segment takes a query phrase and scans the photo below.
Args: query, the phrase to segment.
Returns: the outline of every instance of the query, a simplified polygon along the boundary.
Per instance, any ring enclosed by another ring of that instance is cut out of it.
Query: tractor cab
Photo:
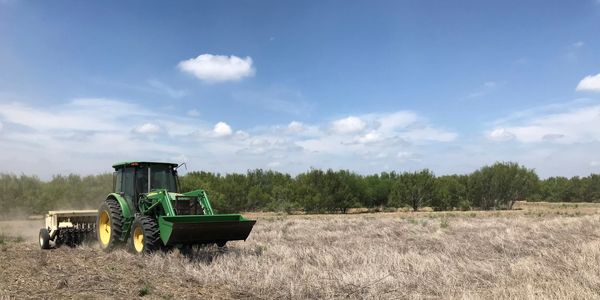
[[[113,192],[117,193],[123,196],[132,207],[137,207],[139,198],[142,194],[146,194],[155,189],[166,189],[167,191],[177,193],[178,189],[177,164],[154,162],[124,162],[113,165],[115,171],[113,174]]]

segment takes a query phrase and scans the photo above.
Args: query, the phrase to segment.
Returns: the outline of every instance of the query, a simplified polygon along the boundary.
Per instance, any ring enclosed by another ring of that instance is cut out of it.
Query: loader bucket
[[[159,226],[161,239],[165,245],[190,244],[224,243],[228,241],[239,240],[246,240],[252,229],[256,221],[246,219],[242,216],[237,214],[226,214],[222,215],[196,215],[174,216],[165,216],[159,217]]]

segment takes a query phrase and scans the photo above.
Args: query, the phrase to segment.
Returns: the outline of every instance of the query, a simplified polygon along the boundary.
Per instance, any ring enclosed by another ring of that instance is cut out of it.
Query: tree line
[[[600,202],[600,175],[592,174],[586,177],[552,177],[541,180],[533,170],[512,162],[500,162],[479,169],[470,174],[437,176],[428,169],[412,172],[385,172],[369,175],[362,175],[346,170],[327,170],[313,169],[295,176],[271,170],[252,170],[245,173],[222,174],[200,171],[190,172],[180,178],[181,190],[185,192],[199,188],[206,190],[215,209],[219,212],[262,211],[274,211],[318,213],[334,212],[345,213],[351,208],[366,208],[382,210],[404,207],[414,210],[429,206],[435,210],[471,210],[510,209],[515,202],[521,200],[559,202]],[[48,181],[43,181],[35,176],[0,174],[0,217],[27,214],[40,214],[52,209],[96,209],[112,189],[112,173],[88,176],[70,175],[65,176],[59,175]]]

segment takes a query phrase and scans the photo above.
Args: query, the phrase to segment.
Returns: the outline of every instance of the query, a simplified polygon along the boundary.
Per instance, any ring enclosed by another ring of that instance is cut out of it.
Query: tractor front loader
[[[96,232],[101,249],[109,251],[128,242],[130,249],[138,253],[148,253],[159,249],[206,244],[216,244],[222,248],[228,241],[246,240],[256,221],[247,219],[238,214],[215,214],[205,191],[200,189],[185,193],[178,193],[177,164],[149,162],[125,162],[112,165],[115,170],[113,178],[113,193],[109,194],[98,211]]]

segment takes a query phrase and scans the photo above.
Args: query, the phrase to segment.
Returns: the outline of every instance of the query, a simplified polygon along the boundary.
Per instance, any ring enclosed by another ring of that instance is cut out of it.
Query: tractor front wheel
[[[149,216],[138,216],[134,221],[131,228],[131,243],[130,248],[134,253],[141,254],[147,254],[160,249],[161,245],[159,229],[156,220]]]
[[[115,248],[119,243],[119,239],[121,235],[124,217],[123,217],[121,208],[117,200],[110,198],[103,203],[99,210],[97,220],[97,226],[96,230],[99,243],[101,247],[104,251],[109,251]]]

